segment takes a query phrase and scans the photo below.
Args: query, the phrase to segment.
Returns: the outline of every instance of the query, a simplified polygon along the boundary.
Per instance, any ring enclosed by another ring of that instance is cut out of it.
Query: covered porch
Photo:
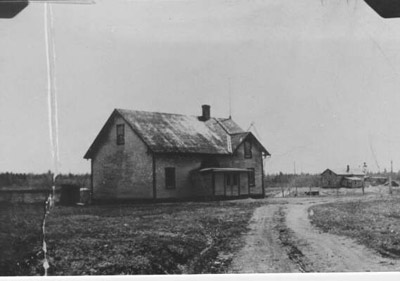
[[[344,177],[342,181],[342,186],[350,188],[359,188],[363,186],[364,184],[364,182],[363,178],[352,176],[354,177]]]
[[[221,168],[204,168],[199,170],[199,173],[202,179],[202,182],[207,183],[211,188],[208,189],[213,197],[229,197],[250,196],[250,188],[249,181],[254,175],[254,171],[248,169],[238,168]]]

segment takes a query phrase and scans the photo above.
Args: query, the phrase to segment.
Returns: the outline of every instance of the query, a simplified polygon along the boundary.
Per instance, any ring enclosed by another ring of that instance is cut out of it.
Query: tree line
[[[46,173],[20,173],[6,172],[0,173],[0,187],[21,187],[42,188],[51,187],[53,180],[53,174],[50,170]],[[59,182],[68,181],[76,183],[81,185],[91,179],[89,174],[74,174],[70,173],[68,174],[60,174],[55,177],[56,185],[58,181]]]
[[[281,172],[273,174],[266,174],[264,177],[264,182],[266,187],[315,187],[320,186],[321,178],[320,174],[300,173],[302,174],[284,173]],[[400,171],[390,173],[390,171],[385,170],[381,172],[367,172],[366,177],[380,177],[388,179],[391,174],[392,180],[400,182]]]
[[[276,174],[269,174],[265,175],[264,180],[265,185],[268,189],[268,187],[315,187],[320,185],[320,174],[314,174],[306,173],[296,174],[284,173],[280,172]]]

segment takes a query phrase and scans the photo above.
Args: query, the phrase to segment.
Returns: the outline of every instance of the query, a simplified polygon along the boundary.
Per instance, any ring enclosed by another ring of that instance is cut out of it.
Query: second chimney
[[[204,121],[206,121],[210,119],[210,106],[208,105],[202,105],[202,114],[201,119]]]
[[[347,168],[346,172],[349,173],[350,171],[350,166],[348,165],[347,164]]]

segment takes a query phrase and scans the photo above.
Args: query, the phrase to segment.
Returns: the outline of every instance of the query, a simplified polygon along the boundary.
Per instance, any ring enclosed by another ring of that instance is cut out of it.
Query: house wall
[[[181,154],[183,155],[171,154],[157,154],[155,157],[156,185],[156,189],[157,199],[170,198],[181,198],[198,196],[206,192],[199,189],[209,189],[211,186],[210,181],[207,186],[205,181],[204,186],[199,178],[195,177],[193,173],[200,168],[202,160],[206,157],[202,155],[189,155]],[[176,184],[175,189],[167,189],[165,183],[165,168],[170,167],[175,168],[175,182]]]
[[[363,186],[363,181],[352,180],[344,179],[343,178],[342,185],[343,187],[354,188],[359,188]]]
[[[324,187],[340,187],[341,183],[343,177],[341,176],[336,175],[336,174],[329,170],[328,170],[321,174],[321,186]]]
[[[221,167],[246,168],[255,168],[255,186],[250,187],[250,195],[263,195],[262,182],[263,177],[262,164],[263,159],[262,157],[262,153],[259,147],[253,142],[252,149],[252,158],[246,159],[244,156],[244,146],[243,142],[239,147],[233,156],[227,156],[220,158]],[[241,174],[240,182],[241,190],[241,194],[248,194],[248,182],[247,175]]]
[[[196,176],[194,176],[194,172],[200,168],[202,161],[210,156],[204,155],[192,155],[158,154],[155,157],[156,185],[156,189],[157,199],[170,198],[179,198],[212,195],[212,184],[211,177],[205,176],[200,179]],[[262,154],[260,149],[254,144],[252,150],[252,158],[248,159],[244,159],[244,145],[242,144],[234,155],[218,155],[214,156],[222,167],[243,168],[255,168],[255,186],[250,187],[250,195],[257,195],[261,196],[263,194],[262,185],[263,172],[262,169]],[[175,189],[167,189],[165,185],[165,167],[175,167],[176,185]],[[215,195],[225,195],[224,184],[224,173],[215,173]],[[247,173],[240,173],[240,195],[244,195],[249,194],[248,180]]]
[[[152,154],[148,152],[147,146],[143,142],[137,135],[121,117],[116,116],[108,130],[103,137],[102,144],[92,159],[93,169],[92,173],[93,179],[93,200],[123,199],[149,199],[153,198],[153,185]],[[125,145],[116,145],[116,124],[125,124]]]

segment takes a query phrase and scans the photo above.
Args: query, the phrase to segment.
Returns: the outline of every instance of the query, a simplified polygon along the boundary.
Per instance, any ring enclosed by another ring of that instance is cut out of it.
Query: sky
[[[398,128],[400,113],[400,19],[382,19],[361,0],[174,0],[97,0],[95,5],[53,4],[56,89],[58,103],[60,172],[85,173],[90,171],[90,163],[82,157],[114,108],[166,112],[200,116],[202,104],[210,104],[212,117],[229,117],[230,97],[232,118],[245,130],[253,123],[253,131],[271,154],[271,158],[266,160],[266,173],[289,172],[320,173],[327,168],[360,167],[365,161],[370,171],[389,169],[391,159],[395,171],[400,170],[400,132]],[[0,19],[0,172],[45,172],[53,169],[48,118],[46,53],[43,3],[32,3],[13,19]]]

